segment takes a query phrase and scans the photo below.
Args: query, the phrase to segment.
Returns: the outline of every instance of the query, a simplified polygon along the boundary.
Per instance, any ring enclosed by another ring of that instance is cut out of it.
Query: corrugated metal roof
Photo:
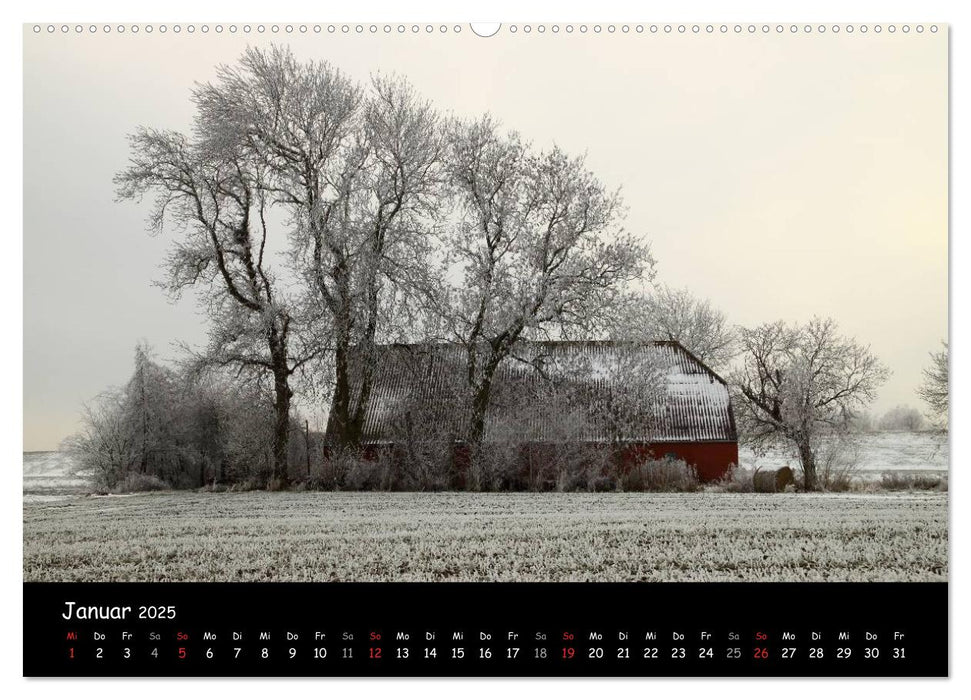
[[[678,343],[670,341],[651,342],[551,341],[521,343],[515,354],[500,366],[493,387],[492,403],[486,421],[485,438],[518,441],[591,441],[678,442],[733,441],[738,440],[726,383]],[[461,440],[467,428],[469,412],[465,348],[456,344],[378,345],[371,399],[364,422],[363,440],[370,443],[399,440],[404,430],[433,433]]]

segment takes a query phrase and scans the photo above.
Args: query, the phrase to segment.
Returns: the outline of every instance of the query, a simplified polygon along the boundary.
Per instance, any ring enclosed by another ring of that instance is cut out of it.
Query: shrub
[[[266,483],[266,477],[259,475],[255,475],[240,480],[231,484],[228,490],[235,492],[245,492],[265,489]]]
[[[755,470],[739,466],[732,466],[727,474],[721,479],[713,484],[710,488],[710,490],[734,493],[750,493],[754,492],[754,476]]]
[[[610,449],[600,444],[576,442],[552,442],[529,445],[522,451],[520,471],[526,489],[537,491],[616,491],[618,481],[613,464]]]
[[[305,490],[358,490],[362,491],[377,490],[387,491],[440,490],[448,488],[447,476],[440,464],[424,472],[416,468],[408,453],[400,449],[383,447],[375,450],[343,449],[332,448],[325,452],[320,472],[301,481]]]
[[[284,490],[283,484],[279,477],[273,476],[268,479],[266,483],[266,490],[272,492]]]
[[[573,492],[585,490],[588,482],[584,474],[578,470],[561,470],[557,475],[554,489],[558,492]]]
[[[489,491],[518,490],[521,486],[521,451],[519,445],[510,440],[502,439],[486,440],[470,453],[468,470],[466,476],[466,489],[473,491]]]
[[[861,446],[858,440],[848,435],[833,435],[829,440],[821,441],[817,454],[817,478],[819,487],[824,491],[837,492],[844,492],[854,490],[860,478]]]
[[[396,446],[392,454],[388,455],[387,478],[393,482],[389,487],[396,490],[439,491],[448,489],[452,476],[452,468],[453,446],[451,442],[442,440],[428,440],[424,442],[414,441]]]
[[[318,477],[326,489],[335,490],[341,490],[347,487],[348,476],[354,467],[361,459],[361,452],[349,448],[343,449],[331,447],[324,452],[320,473]]]
[[[632,467],[628,473],[621,480],[622,487],[626,491],[679,492],[691,492],[699,490],[700,486],[695,469],[686,464],[683,460],[666,457],[662,459],[655,459],[649,458]]]
[[[574,490],[597,491],[612,491],[617,489],[618,481],[613,465],[617,463],[610,448],[590,443],[582,443],[577,445],[564,445],[556,447],[556,457],[561,481],[569,481]]]
[[[424,491],[437,491],[446,489],[450,486],[453,476],[454,437],[448,432],[448,418],[439,414],[443,407],[430,407],[419,404],[405,411],[403,415],[393,426],[394,450],[388,455],[379,455],[379,459],[389,457],[387,478],[391,481],[388,488]]]
[[[370,491],[381,490],[385,482],[385,468],[378,462],[359,458],[348,463],[343,486],[347,490]]]
[[[948,477],[930,474],[904,473],[892,471],[882,473],[880,484],[883,489],[893,491],[918,490],[927,490],[948,491]]]
[[[310,476],[300,483],[301,490],[312,491],[322,491],[333,490],[333,484],[328,482],[320,476]]]
[[[258,386],[237,386],[222,374],[169,369],[154,361],[148,348],[140,345],[136,350],[134,374],[123,387],[106,392],[85,408],[80,431],[65,441],[64,448],[71,453],[79,471],[91,478],[95,489],[101,491],[127,490],[130,475],[153,475],[169,489],[193,489],[215,482],[231,483],[243,481],[270,470],[274,411],[271,398]],[[291,449],[292,453],[306,465],[307,452]]]
[[[617,482],[613,477],[607,476],[599,476],[591,479],[588,484],[588,490],[592,492],[612,492],[617,490]]]
[[[820,482],[823,489],[828,492],[846,492],[856,490],[857,481],[851,475],[844,473],[838,473],[831,476],[824,481]]]
[[[130,473],[117,483],[111,491],[117,493],[126,493],[170,490],[171,486],[166,482],[151,474]]]

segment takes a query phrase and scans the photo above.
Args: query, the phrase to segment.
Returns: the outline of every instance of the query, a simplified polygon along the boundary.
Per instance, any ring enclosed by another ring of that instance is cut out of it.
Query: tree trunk
[[[288,467],[288,447],[290,402],[292,393],[285,380],[281,382],[277,377],[275,383],[276,398],[275,403],[275,418],[273,442],[273,459],[272,476],[279,481],[281,486],[287,486],[289,482]]]
[[[274,403],[275,415],[272,451],[273,455],[273,463],[271,469],[271,476],[278,480],[280,487],[286,487],[289,483],[288,465],[289,451],[289,417],[291,400],[293,393],[289,386],[289,370],[288,366],[285,335],[278,332],[275,326],[270,329],[270,345],[275,397]]]
[[[311,450],[309,432],[309,420],[305,419],[305,436],[306,475],[309,480],[311,474]]]
[[[373,257],[368,272],[368,289],[364,325],[362,336],[356,348],[360,383],[355,410],[350,417],[349,438],[354,446],[358,445],[363,437],[363,424],[370,399],[376,362],[375,342],[377,333],[379,284],[378,279],[378,264],[383,246],[383,235],[380,231],[375,234],[374,248],[372,252]]]
[[[492,379],[491,375],[484,379],[474,394],[472,402],[470,424],[468,433],[469,455],[469,467],[470,471],[468,485],[471,490],[480,491],[482,487],[482,467],[483,457],[482,445],[484,436],[485,420],[491,397],[491,383]]]
[[[808,491],[814,491],[818,489],[815,456],[807,438],[799,441],[798,448],[799,456],[804,475],[804,488]]]
[[[351,444],[350,427],[350,384],[348,360],[349,356],[349,335],[342,327],[337,333],[334,359],[335,385],[333,404],[333,411],[330,421],[330,432],[339,447],[344,447]]]
[[[335,385],[332,416],[329,422],[328,431],[334,438],[339,447],[359,447],[362,437],[364,416],[370,396],[374,360],[373,345],[373,331],[369,334],[367,328],[360,344],[352,349],[352,341],[350,309],[346,307],[337,320],[334,361]],[[356,373],[360,384],[356,406],[352,409],[352,368]],[[352,350],[355,352],[355,367],[351,367]]]
[[[355,409],[350,416],[348,434],[349,444],[356,446],[360,444],[363,438],[364,421],[371,395],[376,359],[373,330],[370,334],[366,333],[364,338],[357,348],[357,359],[360,374],[359,378],[360,384]]]
[[[335,353],[335,374],[334,417],[331,427],[338,444],[344,447],[356,447],[360,445],[363,435],[364,420],[370,399],[373,382],[375,360],[374,327],[369,324],[358,344],[352,348],[350,331],[346,328],[338,332]],[[356,378],[359,383],[355,403],[352,410],[352,399],[351,354],[353,350]]]

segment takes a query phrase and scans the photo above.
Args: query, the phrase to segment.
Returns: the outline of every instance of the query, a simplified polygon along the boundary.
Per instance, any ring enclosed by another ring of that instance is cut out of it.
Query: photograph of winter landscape
[[[505,27],[486,39],[464,25],[397,25],[179,28],[24,33],[24,342],[23,569],[24,581],[946,581],[948,576],[948,31],[790,33],[786,27],[668,32],[644,25]]]

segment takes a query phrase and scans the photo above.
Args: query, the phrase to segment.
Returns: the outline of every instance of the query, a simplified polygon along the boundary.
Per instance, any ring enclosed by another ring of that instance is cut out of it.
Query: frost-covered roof
[[[485,427],[485,439],[546,442],[593,441],[674,442],[736,441],[737,434],[726,383],[677,342],[552,341],[521,343],[513,356],[500,365],[493,387],[492,400]],[[364,422],[363,441],[371,443],[401,440],[404,435],[464,439],[469,421],[468,371],[466,350],[458,344],[380,345],[376,347],[374,386]],[[352,397],[358,396],[359,380],[352,383]],[[357,374],[358,363],[352,358],[352,375]]]

